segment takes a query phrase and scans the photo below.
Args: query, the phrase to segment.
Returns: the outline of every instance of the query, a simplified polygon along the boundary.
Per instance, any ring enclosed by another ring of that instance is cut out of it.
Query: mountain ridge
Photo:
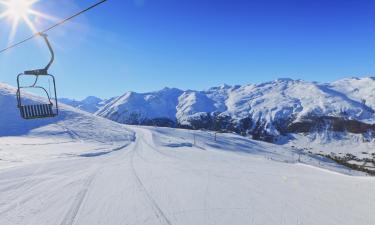
[[[328,83],[324,83],[305,81],[300,79],[282,78],[258,84],[232,85],[222,85],[201,91],[191,90],[183,90],[175,88],[167,88],[157,91],[144,93],[126,92],[119,97],[111,99],[106,105],[100,107],[94,114],[107,118],[120,123],[191,128],[192,129],[202,129],[231,131],[245,135],[251,135],[257,139],[273,140],[290,132],[298,132],[306,128],[320,130],[324,120],[334,130],[355,130],[368,131],[361,128],[353,128],[352,125],[364,127],[375,122],[375,77],[351,77]],[[297,127],[302,124],[307,127]]]

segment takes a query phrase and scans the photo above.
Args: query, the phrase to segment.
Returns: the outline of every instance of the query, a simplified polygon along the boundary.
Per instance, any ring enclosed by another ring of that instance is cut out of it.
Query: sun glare
[[[8,6],[9,17],[10,16],[14,19],[18,19],[23,18],[28,16],[30,8],[31,8],[32,2],[30,2],[22,0],[15,0],[8,2],[7,6]]]
[[[15,34],[17,29],[20,22],[22,22],[26,23],[29,28],[34,32],[36,32],[36,29],[32,21],[32,18],[39,17],[49,19],[51,19],[51,17],[47,15],[33,9],[32,8],[33,4],[40,0],[0,0],[0,5],[4,5],[4,10],[0,14],[0,19],[4,18],[9,20],[10,22],[11,20],[12,27],[10,35],[10,39],[12,39]]]

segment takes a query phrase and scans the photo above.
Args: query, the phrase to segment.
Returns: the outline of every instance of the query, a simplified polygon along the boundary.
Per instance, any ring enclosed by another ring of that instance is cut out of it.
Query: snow
[[[176,107],[177,111],[176,117],[180,124],[184,125],[188,125],[190,124],[189,120],[191,116],[192,117],[199,115],[201,113],[217,111],[218,107],[215,107],[215,102],[203,93],[201,92],[190,91],[183,93],[179,98],[179,103]]]
[[[256,142],[233,134],[220,134],[215,142],[212,133],[200,131],[191,131],[163,128],[127,127],[136,134],[136,140],[124,148],[107,154],[88,157],[63,153],[69,143],[57,143],[53,140],[36,140],[26,137],[14,139],[13,143],[7,139],[0,138],[2,152],[11,152],[18,149],[15,154],[30,151],[37,153],[28,155],[30,161],[37,160],[33,163],[19,164],[12,168],[4,168],[0,170],[0,224],[73,224],[77,225],[96,224],[180,224],[257,224],[261,225],[274,224],[333,224],[374,224],[375,216],[372,211],[375,204],[375,198],[372,191],[375,186],[375,180],[371,177],[347,175],[343,174],[344,170],[327,161],[319,161],[325,168],[319,168],[307,163],[314,158],[305,157],[306,163],[297,163],[289,151],[285,148],[271,144]],[[96,148],[81,142],[80,145],[71,144],[70,148],[85,149]],[[48,149],[36,150],[48,141],[55,144]],[[56,152],[60,145],[60,157],[51,157],[49,151]],[[44,161],[37,161],[38,154],[45,155]],[[194,145],[193,136],[196,140]]]
[[[296,114],[296,121],[309,115],[322,116],[340,116],[344,111],[356,119],[364,119],[372,117],[372,113],[368,110],[364,109],[360,103],[348,99],[340,93],[336,93],[323,85],[319,85],[314,83],[297,80],[283,79],[257,85],[246,86],[238,89],[231,94],[227,104],[231,113],[237,116],[242,116],[246,111],[254,118],[258,118],[262,117],[271,122],[279,118],[289,118]]]
[[[0,116],[0,136],[12,136],[27,135],[44,136],[69,137],[79,140],[92,140],[104,142],[113,141],[127,141],[131,139],[133,134],[127,130],[123,125],[104,119],[63,104],[60,105],[60,113],[58,117],[49,119],[37,120],[25,120],[21,119],[16,100],[16,89],[8,85],[2,84],[0,82],[0,105],[2,109]],[[25,95],[25,101],[35,101],[37,97],[30,95]]]
[[[341,92],[348,96],[350,98],[361,103],[363,99],[367,102],[365,104],[373,109],[375,109],[375,79],[374,77],[370,77],[358,78],[352,77],[354,78],[348,78],[336,81],[330,84],[331,88]]]
[[[0,106],[2,110],[0,116],[0,224],[9,225],[23,224],[38,225],[70,224],[79,225],[165,224],[184,225],[197,224],[234,225],[249,224],[260,225],[283,224],[293,225],[308,224],[350,225],[355,224],[371,225],[375,223],[375,197],[372,193],[375,187],[375,179],[363,173],[350,170],[327,159],[307,153],[291,147],[261,142],[237,135],[202,131],[122,125],[62,104],[61,116],[53,119],[26,121],[20,119],[15,103],[15,89],[0,83]],[[136,97],[144,100],[145,108],[155,106],[157,102],[165,103],[151,94]],[[222,86],[220,91],[240,94],[241,87]],[[230,101],[220,95],[212,98]],[[127,95],[119,98],[119,104],[123,98],[133,98]],[[225,105],[213,104],[218,109]],[[28,101],[32,101],[36,98],[30,95]],[[164,90],[166,95],[174,91]]]
[[[340,156],[344,156],[349,153],[355,156],[360,159],[370,158],[374,158],[375,154],[375,140],[364,140],[363,135],[342,133],[338,132],[334,132],[330,133],[313,133],[305,135],[297,134],[293,134],[291,140],[286,143],[286,146],[294,146],[301,149],[305,149],[314,153],[323,154],[329,154],[333,153]]]
[[[109,103],[97,112],[96,114],[110,119],[122,123],[136,123],[142,121],[146,119],[161,118],[167,118],[173,120],[176,114],[176,106],[178,101],[178,97],[182,91],[178,89],[170,88],[165,88],[162,90],[157,92],[140,94],[133,92],[128,92]]]

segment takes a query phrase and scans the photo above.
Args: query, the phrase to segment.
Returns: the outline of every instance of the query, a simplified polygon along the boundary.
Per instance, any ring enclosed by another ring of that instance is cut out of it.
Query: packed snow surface
[[[98,154],[98,148],[114,148],[105,144],[66,138],[64,143],[47,136],[31,137],[0,137],[0,214],[0,223],[5,225],[24,224],[36,225],[71,224],[79,225],[168,224],[188,225],[193,224],[257,224],[261,225],[276,224],[312,224],[348,225],[357,224],[370,225],[375,223],[375,197],[372,193],[375,187],[375,179],[353,172],[320,158],[302,155],[299,164],[297,152],[275,145],[252,141],[236,135],[228,134],[220,134],[214,140],[214,133],[161,128],[128,127],[136,136],[136,140],[105,154]]]

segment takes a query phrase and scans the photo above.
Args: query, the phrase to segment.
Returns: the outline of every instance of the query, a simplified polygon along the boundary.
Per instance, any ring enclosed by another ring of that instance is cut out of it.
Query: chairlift
[[[55,81],[55,77],[47,72],[54,60],[54,53],[50,43],[46,34],[42,33],[39,33],[39,36],[43,38],[48,47],[51,54],[51,58],[49,62],[45,68],[41,69],[31,70],[25,71],[17,76],[17,102],[22,118],[27,119],[33,119],[48,118],[57,116],[59,111],[57,99],[56,86]],[[24,101],[22,94],[25,89],[32,91],[40,91],[44,98],[37,98],[31,102],[29,101]],[[49,87],[45,87],[45,85],[42,85],[40,81],[43,78],[47,78]],[[25,81],[29,81],[32,80],[31,85],[24,85]],[[51,88],[53,92],[51,95]]]

